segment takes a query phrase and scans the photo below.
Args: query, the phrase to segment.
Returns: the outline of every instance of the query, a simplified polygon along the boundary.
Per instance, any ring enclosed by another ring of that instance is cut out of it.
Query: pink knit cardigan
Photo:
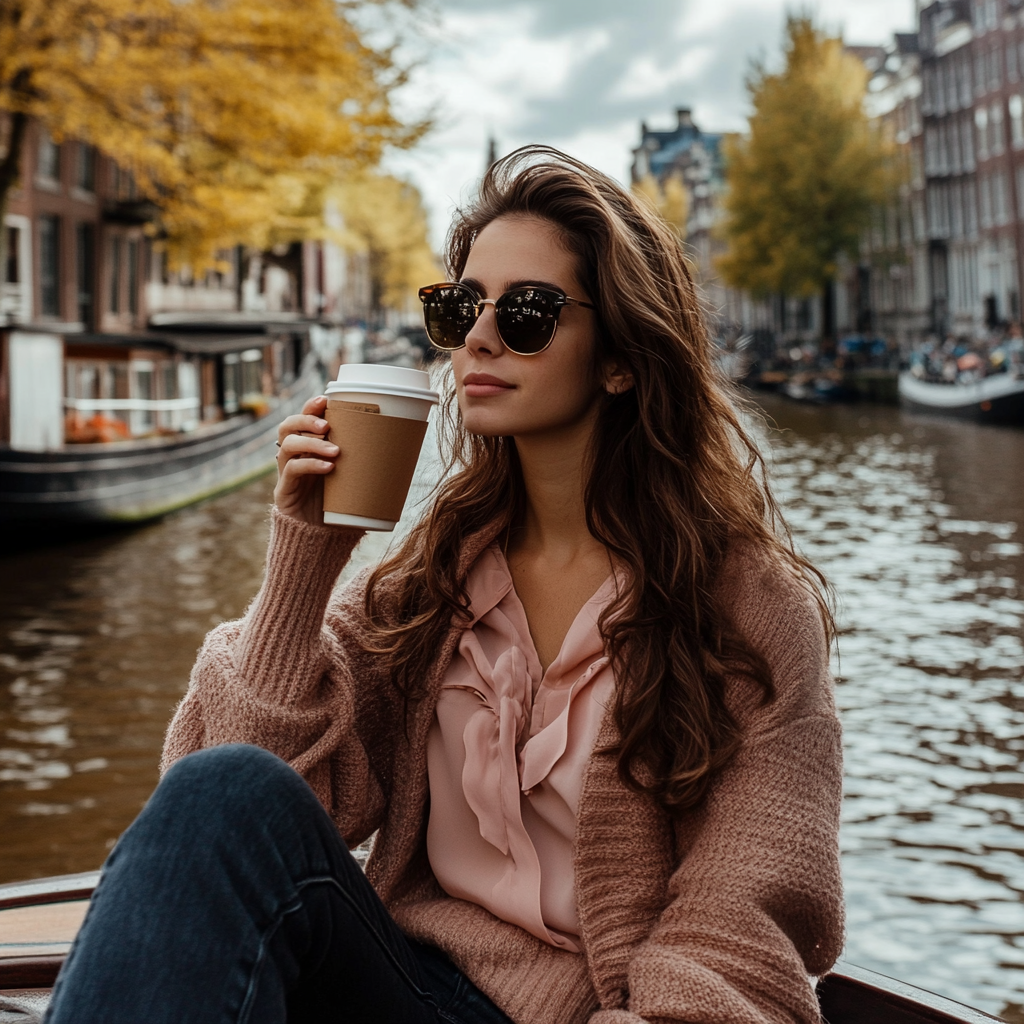
[[[233,742],[256,744],[280,755],[306,778],[352,847],[378,832],[366,874],[404,932],[440,948],[518,1024],[778,1024],[821,1020],[808,976],[828,972],[843,945],[843,910],[837,841],[841,784],[841,747],[822,626],[808,589],[782,569],[748,553],[732,556],[719,582],[736,624],[769,661],[778,697],[763,707],[751,684],[739,676],[729,681],[728,702],[745,730],[742,746],[699,807],[676,821],[619,782],[613,755],[594,754],[586,769],[577,815],[574,867],[583,954],[559,950],[477,906],[444,894],[430,870],[425,851],[427,804],[426,742],[439,689],[462,628],[455,624],[440,647],[422,699],[403,718],[403,702],[390,685],[387,659],[365,651],[364,574],[332,597],[336,581],[360,534],[303,524],[274,512],[265,582],[243,620],[220,625],[208,636],[167,736],[162,767],[197,749]],[[495,532],[483,531],[466,544],[461,565],[467,570]],[[599,750],[617,737],[609,716],[598,739]]]

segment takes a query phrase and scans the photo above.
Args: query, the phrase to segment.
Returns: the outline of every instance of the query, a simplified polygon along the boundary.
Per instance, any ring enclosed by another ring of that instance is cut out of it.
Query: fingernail
[[[324,468],[333,469],[334,465],[332,462],[322,461],[321,464]]]
[[[314,421],[317,429],[325,429],[329,426],[326,420],[318,419]]]
[[[338,446],[337,446],[333,444],[329,444],[328,446],[328,450],[337,453],[339,450]]]

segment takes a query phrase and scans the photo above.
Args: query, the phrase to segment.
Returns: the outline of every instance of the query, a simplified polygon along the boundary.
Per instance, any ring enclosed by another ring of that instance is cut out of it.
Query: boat
[[[911,372],[900,372],[898,383],[901,406],[912,411],[934,413],[992,423],[1015,424],[1024,423],[1024,378],[1010,373],[1000,373],[967,381],[952,383],[940,383],[920,378]]]
[[[0,886],[0,1024],[33,1024],[40,1020],[61,965],[82,922],[91,895],[100,877],[97,871]],[[999,1019],[981,1011],[841,960],[831,973],[817,982],[817,993],[824,1020],[831,1024],[985,1024]]]
[[[232,323],[179,322],[126,337],[77,334],[63,336],[18,328],[2,337],[7,375],[6,436],[0,432],[0,521],[110,523],[148,520],[242,484],[273,469],[277,424],[323,388],[324,376],[320,355],[310,347],[307,324],[259,322],[251,318]]]

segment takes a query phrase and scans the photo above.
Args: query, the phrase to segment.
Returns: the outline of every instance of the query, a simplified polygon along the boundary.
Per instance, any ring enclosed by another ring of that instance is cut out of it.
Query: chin
[[[482,436],[508,436],[516,432],[512,423],[503,420],[503,418],[490,415],[475,415],[471,413],[469,415],[463,414],[462,419],[464,427],[469,433]]]

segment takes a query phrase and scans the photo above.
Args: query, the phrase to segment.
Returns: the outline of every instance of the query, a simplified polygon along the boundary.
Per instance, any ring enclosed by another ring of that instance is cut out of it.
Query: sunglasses
[[[420,288],[418,295],[424,306],[424,321],[429,340],[436,349],[450,352],[465,346],[468,333],[487,304],[494,306],[497,333],[503,345],[511,352],[521,355],[541,354],[551,343],[556,332],[561,309],[567,305],[577,305],[592,309],[596,308],[593,304],[569,297],[559,290],[540,286],[527,285],[510,289],[496,299],[482,299],[469,286],[459,283],[441,283]]]

